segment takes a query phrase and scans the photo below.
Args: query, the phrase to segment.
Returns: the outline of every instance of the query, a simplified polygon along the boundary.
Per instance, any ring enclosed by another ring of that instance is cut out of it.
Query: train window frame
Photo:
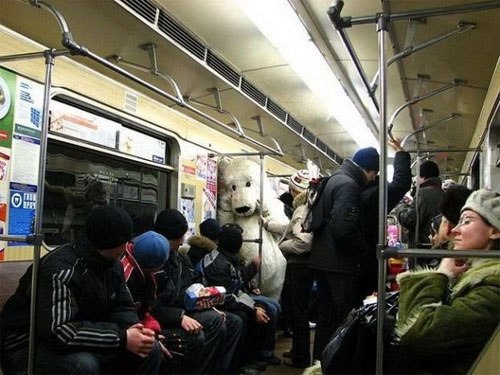
[[[114,190],[116,196],[108,203],[117,205],[136,212],[149,212],[148,218],[152,215],[154,219],[159,211],[170,206],[172,202],[172,187],[175,182],[175,168],[167,163],[171,160],[174,140],[166,134],[162,134],[151,129],[144,130],[144,126],[141,126],[119,116],[91,105],[83,104],[76,99],[58,95],[51,99],[92,114],[118,123],[123,127],[165,142],[164,164],[122,152],[118,149],[118,145],[114,148],[80,139],[54,131],[49,131],[47,147],[47,162],[51,156],[50,151],[54,146],[67,152],[54,152],[62,157],[71,158],[71,151],[76,150],[75,154],[80,156],[86,153],[90,154],[88,158],[84,156],[78,159],[90,164],[94,159],[101,160],[96,164],[104,166],[104,169],[112,169],[118,164],[123,171],[130,169],[139,175],[139,183],[137,187],[138,197],[128,202],[123,189],[121,197],[118,193],[120,182],[115,181],[115,186],[109,180],[107,190]],[[44,213],[42,220],[42,232],[46,234],[62,234],[63,226],[61,218],[55,219],[51,222]],[[156,198],[148,202],[148,192],[142,193],[148,189],[145,185],[151,171],[157,181]],[[56,239],[58,241],[48,244],[52,246],[67,242],[62,236],[53,235],[52,239]],[[134,232],[135,236],[151,228],[139,226]],[[60,203],[67,210],[70,203],[66,201]],[[101,176],[91,178],[102,184]],[[44,206],[48,205],[47,194],[44,195]],[[70,228],[75,227],[76,223],[70,221]],[[75,240],[72,230],[69,240]],[[124,179],[122,188],[127,184]],[[92,174],[90,167],[88,175]],[[47,173],[45,181],[47,185]],[[82,191],[79,198],[83,196]],[[76,185],[72,188],[76,190]]]

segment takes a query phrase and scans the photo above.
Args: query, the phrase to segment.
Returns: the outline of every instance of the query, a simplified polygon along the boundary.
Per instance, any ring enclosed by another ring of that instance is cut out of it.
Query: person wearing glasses
[[[443,196],[440,208],[441,213],[431,219],[431,232],[433,247],[433,249],[447,249],[452,250],[454,247],[453,234],[452,229],[459,223],[461,209],[472,192],[473,191],[461,185],[455,184],[447,189]],[[435,262],[434,266],[438,264],[440,260],[438,258]]]
[[[414,362],[432,373],[463,373],[467,372],[480,351],[494,331],[500,321],[500,259],[478,258],[443,258],[436,270],[428,268],[403,273],[397,276],[400,287],[399,315],[396,330],[402,352],[410,352]],[[454,250],[500,250],[500,193],[486,190],[479,190],[472,193],[461,210],[461,216],[456,226],[452,230],[454,237]]]

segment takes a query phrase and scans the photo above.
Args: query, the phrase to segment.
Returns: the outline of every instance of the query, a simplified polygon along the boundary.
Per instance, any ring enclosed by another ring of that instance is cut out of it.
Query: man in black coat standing
[[[398,220],[402,226],[409,230],[409,241],[408,246],[411,248],[424,246],[422,244],[430,244],[429,236],[430,232],[430,227],[432,218],[440,213],[440,206],[444,192],[441,188],[441,180],[439,177],[440,172],[437,164],[433,161],[427,160],[420,165],[418,182],[420,186],[418,197],[415,201],[408,205],[403,205],[398,211]],[[428,258],[416,258],[416,264],[410,263],[411,266],[417,265],[436,265],[440,260]],[[418,239],[416,235],[417,220],[418,222]]]
[[[361,297],[364,297],[377,290],[378,271],[377,260],[376,256],[377,252],[378,234],[379,182],[377,177],[372,183],[371,181],[362,193],[363,222],[367,253],[364,262],[365,268],[363,272],[361,288]],[[389,138],[388,143],[396,152],[394,160],[394,172],[392,182],[388,183],[388,189],[387,212],[391,211],[411,188],[411,158],[409,153],[405,152],[401,146],[399,140]]]
[[[365,246],[361,220],[361,192],[368,182],[374,180],[379,170],[379,155],[375,148],[371,147],[358,150],[352,160],[346,159],[338,171],[331,176],[326,184],[324,191],[318,203],[322,207],[325,214],[322,227],[315,231],[311,248],[310,266],[315,270],[315,277],[317,282],[318,318],[313,353],[313,359],[321,359],[322,352],[335,330],[349,312],[353,308],[359,303],[359,279]]]

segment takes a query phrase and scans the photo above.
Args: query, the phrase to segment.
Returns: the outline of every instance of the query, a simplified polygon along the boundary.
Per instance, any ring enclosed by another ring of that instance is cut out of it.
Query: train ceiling
[[[214,106],[218,105],[238,119],[247,134],[266,144],[266,139],[259,136],[258,122],[253,118],[259,115],[265,132],[277,140],[285,153],[284,160],[298,166],[306,158],[319,160],[325,170],[334,167],[341,158],[350,157],[358,146],[272,45],[240,9],[234,0],[45,0],[64,15],[76,41],[103,57],[117,55],[124,60],[145,66],[151,65],[148,52],[138,46],[150,43],[156,44],[158,70],[175,79],[183,96]],[[457,29],[458,25],[470,24],[474,26],[392,64],[388,69],[388,117],[410,98],[438,90],[460,80],[457,86],[406,108],[395,119],[393,133],[400,139],[422,126],[429,125],[456,114],[460,115],[420,134],[417,140],[419,148],[469,148],[482,106],[500,51],[500,10],[495,9],[461,14],[425,18],[415,21],[390,22],[389,57],[404,50]],[[326,14],[331,0],[289,0],[301,18],[312,38],[373,130],[378,131],[378,114],[353,64]],[[0,0],[0,23],[47,46],[60,47],[60,30],[51,15],[20,0]],[[394,13],[475,3],[479,1],[437,0],[345,0],[342,16],[366,16],[385,11]],[[377,72],[377,33],[374,23],[345,29],[369,81]],[[443,152],[434,156],[447,175],[455,175],[461,171],[465,154]],[[174,92],[165,80],[151,74],[124,67],[129,71],[170,92]],[[79,57],[73,58],[116,79],[126,81],[90,60]],[[222,122],[230,124],[231,118],[215,111],[198,107]],[[181,111],[190,114],[169,100],[150,95]],[[407,148],[416,148],[415,137],[407,141]],[[209,88],[219,89],[220,104]],[[149,93],[146,89],[132,85],[136,89]]]

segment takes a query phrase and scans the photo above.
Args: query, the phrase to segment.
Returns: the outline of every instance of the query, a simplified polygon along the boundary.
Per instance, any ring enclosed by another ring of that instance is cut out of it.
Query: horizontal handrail
[[[395,258],[408,257],[437,258],[467,258],[471,257],[476,258],[500,258],[500,250],[454,250],[432,249],[418,249],[414,248],[401,250],[396,248],[387,248],[379,255],[384,258],[397,257]]]

